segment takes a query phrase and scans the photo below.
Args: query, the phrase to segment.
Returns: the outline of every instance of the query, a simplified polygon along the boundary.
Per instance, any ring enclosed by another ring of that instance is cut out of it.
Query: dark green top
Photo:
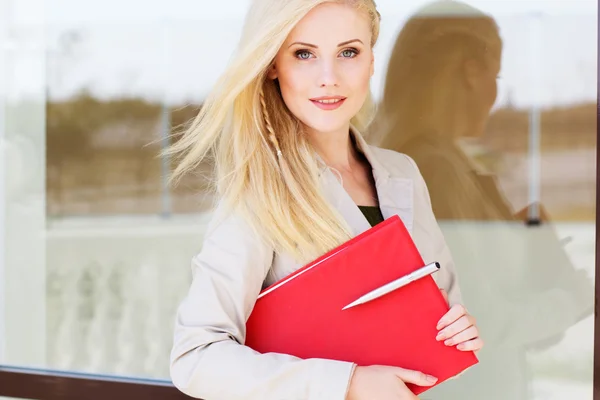
[[[361,210],[372,227],[381,222],[385,220],[384,219],[380,209],[378,206],[359,206],[360,211]]]

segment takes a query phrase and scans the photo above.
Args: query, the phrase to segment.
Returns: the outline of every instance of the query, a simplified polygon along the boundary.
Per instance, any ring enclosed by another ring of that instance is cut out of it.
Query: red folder
[[[424,262],[407,230],[398,216],[393,216],[350,240],[262,291],[247,322],[246,345],[261,353],[275,352],[293,355],[304,359],[321,358],[349,361],[364,366],[376,364],[397,366],[424,372],[438,378],[437,385],[479,362],[473,352],[464,352],[436,341],[436,325],[449,308],[432,276],[427,276],[369,302],[342,311],[342,308],[364,294],[423,266]],[[408,384],[409,388],[417,395],[431,388]]]

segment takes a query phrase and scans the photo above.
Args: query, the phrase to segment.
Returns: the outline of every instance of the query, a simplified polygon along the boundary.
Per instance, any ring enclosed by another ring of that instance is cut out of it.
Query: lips
[[[311,98],[310,101],[319,108],[325,110],[333,110],[339,108],[343,104],[347,97],[339,96],[321,96],[323,97]]]

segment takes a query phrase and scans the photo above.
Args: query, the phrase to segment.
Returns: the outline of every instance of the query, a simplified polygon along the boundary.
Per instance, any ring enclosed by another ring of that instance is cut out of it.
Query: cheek
[[[498,89],[497,84],[495,77],[494,78],[491,82],[490,87],[490,97],[489,99],[492,107],[495,102],[497,98]]]
[[[282,65],[278,72],[278,79],[283,99],[285,101],[289,108],[293,108],[295,104],[299,102],[301,98],[306,98],[308,90],[307,85],[309,81],[306,72],[301,68],[286,65]]]
[[[478,101],[480,101],[482,106],[486,107],[492,107],[496,100],[497,94],[497,83],[495,77],[490,76],[485,78],[485,79],[481,84],[478,95],[477,94]]]
[[[359,64],[361,65],[356,65],[343,69],[344,81],[345,85],[350,91],[351,96],[354,98],[360,109],[370,89],[370,82],[371,76],[369,64]]]
[[[342,72],[345,77],[344,81],[349,87],[358,88],[363,88],[368,87],[370,79],[370,69],[369,65],[365,63],[350,65],[345,68],[341,68]]]

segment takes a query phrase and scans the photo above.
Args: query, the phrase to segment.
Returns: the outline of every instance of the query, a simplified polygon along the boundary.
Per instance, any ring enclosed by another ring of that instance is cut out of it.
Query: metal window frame
[[[81,374],[74,372],[61,372],[48,370],[0,366],[0,396],[36,400],[104,400],[108,399],[119,400],[143,399],[148,400],[158,399],[163,400],[182,400],[191,398],[181,392],[168,381],[160,381],[98,375]]]

